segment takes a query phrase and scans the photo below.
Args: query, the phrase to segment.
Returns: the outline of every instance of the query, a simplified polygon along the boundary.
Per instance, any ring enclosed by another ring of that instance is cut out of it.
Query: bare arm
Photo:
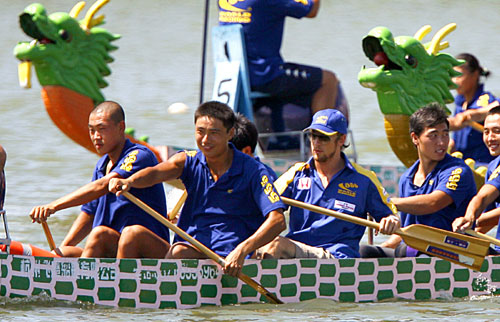
[[[312,18],[316,17],[319,10],[320,2],[320,0],[310,0],[313,2],[313,6],[311,10],[307,16],[305,17],[309,18]]]
[[[387,247],[395,249],[400,243],[401,243],[402,239],[399,235],[391,235],[391,237],[386,241],[381,244],[381,247]]]
[[[452,225],[454,231],[459,231],[464,230],[470,228],[475,220],[480,217],[482,212],[486,209],[487,206],[497,199],[500,195],[500,191],[494,186],[489,184],[484,184],[481,188],[477,194],[473,197],[468,206],[464,217],[460,217],[455,220]]]
[[[166,161],[160,163],[153,167],[149,167],[141,170],[135,173],[127,179],[116,178],[109,181],[108,188],[110,192],[115,193],[118,197],[124,191],[128,191],[131,187],[138,188],[143,188],[151,186],[158,183],[179,178],[182,173],[186,159],[186,154],[183,152],[176,154]]]
[[[391,198],[391,200],[396,206],[399,211],[405,212],[414,215],[426,215],[434,213],[438,211],[451,204],[453,200],[451,196],[444,192],[439,190],[436,190],[429,194],[422,195],[418,195],[407,197],[399,198]]]
[[[472,121],[476,122],[480,122],[484,121],[490,109],[500,105],[499,101],[494,101],[486,106],[476,109],[469,109],[452,117],[448,118],[449,122],[449,126],[450,130],[454,131],[459,130],[467,126],[470,126],[471,122]]]
[[[108,184],[111,179],[120,176],[115,172],[110,172],[109,174],[97,180],[91,182],[81,187],[73,192],[58,199],[46,205],[38,206],[34,207],[30,212],[30,216],[33,222],[44,222],[52,214],[60,210],[84,204],[100,197],[107,193]]]
[[[268,214],[266,219],[256,232],[244,241],[239,244],[226,258],[226,265],[224,269],[226,273],[233,276],[237,276],[241,271],[245,257],[252,252],[270,242],[282,232],[286,227],[286,225],[282,209],[272,211]]]
[[[60,246],[75,246],[79,243],[89,234],[92,229],[92,225],[94,216],[86,213],[82,211],[74,222],[72,226]]]

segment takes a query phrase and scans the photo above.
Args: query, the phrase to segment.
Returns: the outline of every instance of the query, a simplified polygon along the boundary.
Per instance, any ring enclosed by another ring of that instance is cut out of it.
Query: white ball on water
[[[180,102],[178,102],[171,104],[168,108],[168,113],[173,114],[179,114],[186,113],[189,111],[189,107],[184,103]]]

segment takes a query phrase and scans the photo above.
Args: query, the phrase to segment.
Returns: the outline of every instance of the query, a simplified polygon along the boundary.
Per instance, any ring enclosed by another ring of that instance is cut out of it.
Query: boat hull
[[[58,300],[75,301],[117,307],[152,308],[192,308],[207,305],[226,305],[230,304],[266,302],[261,295],[238,279],[224,275],[218,266],[211,260],[99,259],[61,258],[50,258],[0,254],[1,280],[0,295],[7,298],[36,296],[44,292],[50,297]],[[479,273],[436,258],[362,259],[323,260],[307,259],[273,260],[247,260],[243,271],[256,280],[286,303],[293,303],[318,298],[329,299],[342,302],[371,302],[396,299],[419,300],[462,298],[483,295],[495,295],[500,284],[500,257],[488,257]]]

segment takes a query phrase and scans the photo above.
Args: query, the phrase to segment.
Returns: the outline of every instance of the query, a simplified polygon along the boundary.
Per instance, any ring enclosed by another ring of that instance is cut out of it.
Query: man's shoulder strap
[[[306,162],[299,162],[294,165],[290,168],[277,179],[274,184],[277,190],[280,195],[285,191],[288,186],[293,180],[297,172],[303,170],[309,166],[310,165]]]

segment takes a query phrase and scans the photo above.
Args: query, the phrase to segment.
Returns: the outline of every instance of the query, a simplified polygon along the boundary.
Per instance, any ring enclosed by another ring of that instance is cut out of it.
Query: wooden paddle
[[[51,251],[52,251],[57,248],[56,247],[54,240],[48,225],[46,221],[41,223],[42,226],[48,243]]]
[[[466,229],[465,232],[466,233],[470,235],[487,241],[498,246],[500,246],[500,240],[497,239],[486,234],[481,233],[476,231],[472,229]]]
[[[172,210],[169,215],[169,219],[171,220],[175,219],[176,216],[182,206],[186,200],[188,195],[186,188],[185,190],[184,188],[183,193],[176,204]]]
[[[464,266],[476,270],[480,270],[485,257],[488,253],[489,243],[484,240],[423,225],[415,224],[399,229],[394,233],[402,237],[407,245],[420,251]],[[286,204],[329,216],[331,216],[357,224],[373,228],[379,230],[379,224],[375,222],[321,207],[284,197],[281,197],[282,201]]]
[[[223,267],[225,266],[225,262],[223,258],[218,255],[188,234],[185,231],[173,224],[149,206],[128,192],[123,192],[123,195],[132,202],[152,216],[161,223],[188,242],[195,246],[198,250]],[[240,273],[238,277],[240,279],[268,299],[272,304],[284,304],[275,295],[271,293],[258,283],[244,273]]]
[[[473,121],[472,120],[470,126],[474,129],[482,133],[484,130],[484,126],[477,122]]]

